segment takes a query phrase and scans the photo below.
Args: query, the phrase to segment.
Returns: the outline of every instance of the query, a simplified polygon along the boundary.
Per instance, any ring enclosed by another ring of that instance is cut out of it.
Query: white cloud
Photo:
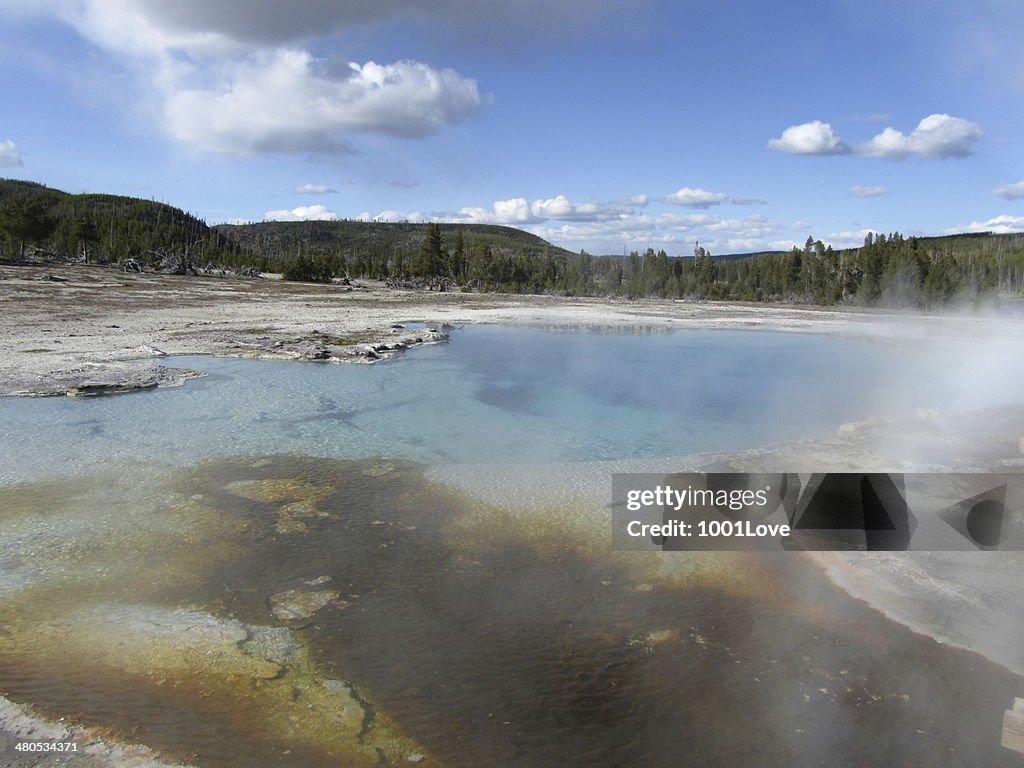
[[[1024,181],[1020,181],[1012,184],[1001,185],[993,189],[992,193],[997,196],[1007,200],[1015,200],[1024,199]]]
[[[14,167],[23,165],[20,150],[13,140],[8,139],[0,142],[0,167]]]
[[[765,234],[775,229],[768,221],[766,217],[758,215],[749,217],[745,219],[721,219],[709,224],[707,228],[711,231],[726,232],[734,236],[739,236],[747,238]]]
[[[329,194],[336,193],[336,190],[325,184],[311,184],[307,183],[294,189],[294,193],[299,194]]]
[[[875,230],[867,229],[861,229],[857,230],[847,230],[831,233],[823,240],[826,244],[830,244],[835,249],[855,248],[863,246],[865,237]],[[802,247],[801,243],[798,247]]]
[[[662,213],[651,219],[664,227],[672,228],[681,231],[687,231],[693,228],[710,225],[720,220],[708,214],[688,214]]]
[[[839,136],[832,128],[830,124],[817,120],[789,127],[784,130],[779,138],[772,139],[766,144],[769,149],[795,154],[820,155],[836,155],[849,153],[850,149],[846,144],[842,143]]]
[[[535,218],[542,219],[563,219],[574,214],[575,207],[564,195],[560,194],[555,197],[544,200],[536,200],[530,207],[530,211]]]
[[[980,126],[967,120],[938,112],[923,118],[909,136],[889,126],[869,141],[857,145],[856,150],[860,155],[890,159],[904,159],[911,156],[929,158],[965,157],[971,153],[973,143],[982,137]]]
[[[264,219],[270,221],[332,221],[338,219],[338,215],[321,204],[302,206],[289,210],[285,209],[268,211],[264,215]]]
[[[556,226],[537,226],[529,228],[529,231],[549,241],[570,246],[593,248],[613,252],[620,249],[623,244],[642,242],[653,242],[657,240],[656,229],[649,218],[641,216],[624,222],[592,222],[568,223]]]
[[[890,159],[904,159],[908,157],[937,158],[964,157],[971,153],[973,144],[982,137],[981,128],[976,123],[940,112],[923,118],[909,135],[889,126],[868,141],[856,144],[852,149],[857,155]],[[828,155],[846,154],[852,151],[850,146],[842,142],[830,124],[816,120],[786,128],[780,137],[769,141],[768,148],[793,154]]]
[[[725,245],[729,252],[734,253],[752,252],[756,251],[765,250],[763,241],[755,238],[732,238],[725,241]]]
[[[56,15],[109,54],[136,81],[137,98],[125,99],[175,139],[192,148],[216,153],[336,153],[350,151],[349,135],[378,134],[410,138],[432,135],[477,113],[486,104],[474,80],[449,69],[406,59],[384,64],[317,59],[303,44],[307,38],[320,37],[359,16],[355,11],[346,14],[336,3],[307,0],[303,9],[266,0],[233,16],[227,7],[241,7],[240,3],[170,2],[166,0],[40,0],[37,4],[14,0],[20,10]],[[369,3],[355,3],[365,7],[368,17],[381,16]]]
[[[665,201],[686,207],[700,209],[707,209],[712,206],[719,205],[729,199],[729,194],[712,192],[699,188],[682,187],[677,191],[666,196]]]
[[[542,220],[555,219],[566,221],[588,221],[616,219],[631,213],[635,207],[647,206],[648,198],[644,195],[633,196],[611,203],[572,203],[565,195],[560,194],[553,198],[536,200],[531,203],[530,210],[534,218]]]
[[[759,198],[744,198],[732,197],[730,201],[733,205],[743,206],[762,205],[766,205],[768,204],[766,200]]]
[[[742,219],[724,219],[705,213],[682,214],[666,212],[657,214],[637,213],[612,220],[601,220],[553,225],[527,226],[529,231],[551,241],[572,249],[583,247],[598,253],[620,253],[624,248],[642,250],[648,247],[665,248],[671,255],[690,254],[695,239],[718,254],[766,249],[770,247],[767,238],[778,232],[779,227],[762,216],[754,216]]]
[[[992,232],[998,234],[1004,234],[1024,232],[1024,216],[1004,215],[996,216],[985,221],[973,221],[969,225],[947,230],[948,235],[964,232]]]
[[[581,222],[624,221],[635,213],[636,208],[646,205],[648,198],[644,195],[623,198],[611,203],[574,203],[562,193],[554,197],[530,201],[521,197],[495,201],[490,208],[480,207],[465,207],[453,212],[438,213],[438,218],[455,222],[487,224],[498,224],[519,226],[555,220],[570,222]]]
[[[865,186],[855,185],[849,188],[849,195],[855,198],[867,199],[887,195],[887,190],[881,186]]]
[[[389,222],[409,222],[418,223],[433,220],[419,212],[405,212],[388,209],[372,215],[368,210],[358,215],[356,219],[362,221]]]
[[[252,56],[223,68],[224,76],[211,86],[190,89],[183,84],[164,97],[164,125],[174,139],[206,151],[229,153],[278,152],[286,153],[347,151],[349,145],[342,135],[358,133],[375,133],[406,137],[419,137],[437,133],[443,126],[460,122],[479,110],[483,104],[474,80],[464,78],[452,69],[437,70],[416,61],[401,61],[391,65],[349,64],[344,73],[320,71],[310,52],[293,50],[277,50]]]
[[[492,207],[495,221],[499,223],[519,223],[528,222],[534,220],[531,207],[524,198],[512,198],[494,202]]]
[[[630,195],[618,198],[612,203],[615,205],[630,207],[645,207],[650,203],[650,198],[645,194],[639,194],[635,195]]]

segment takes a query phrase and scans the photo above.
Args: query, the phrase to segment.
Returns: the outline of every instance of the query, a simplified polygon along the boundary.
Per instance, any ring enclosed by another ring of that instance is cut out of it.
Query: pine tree
[[[432,222],[427,225],[426,235],[419,249],[416,270],[419,276],[425,279],[431,289],[442,274],[446,259],[440,227],[436,222]]]
[[[57,223],[49,214],[50,205],[42,196],[33,194],[18,194],[7,198],[0,206],[0,231],[19,244],[19,258],[24,259],[26,245],[30,243],[40,243],[46,240],[55,230]]]

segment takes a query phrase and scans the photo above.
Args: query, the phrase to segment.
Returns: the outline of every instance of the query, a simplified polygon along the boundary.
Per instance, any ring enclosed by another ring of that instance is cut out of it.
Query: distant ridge
[[[420,247],[427,229],[427,223],[391,222],[372,222],[356,220],[337,220],[331,221],[263,222],[215,225],[214,230],[245,249],[274,262],[295,257],[300,251],[307,256],[352,256],[362,252],[389,253],[399,250],[411,255]],[[537,236],[512,227],[495,225],[440,223],[443,239],[450,244],[458,232],[474,243],[539,255],[546,253],[563,257],[573,255],[570,251],[556,246]]]
[[[612,257],[575,253],[514,227],[496,225],[341,221],[266,222],[209,226],[196,216],[164,203],[131,197],[100,194],[71,194],[29,181],[0,178],[0,252],[3,258],[122,264],[127,268],[189,274],[217,274],[231,267],[242,276],[274,271],[291,280],[327,282],[337,279],[371,278],[398,288],[449,289],[568,295],[643,297],[919,307],[990,300],[1000,295],[1024,296],[1024,234],[963,233],[930,237],[905,236],[897,232],[869,234],[861,247],[838,250],[810,238],[802,249],[712,255],[699,247],[695,256],[669,256],[663,249]],[[11,223],[31,209],[46,226],[30,229]]]
[[[153,253],[187,250],[194,253],[200,261],[221,264],[242,263],[247,255],[233,243],[195,216],[165,203],[133,197],[92,193],[72,194],[34,182],[12,179],[0,179],[0,204],[12,196],[27,195],[40,198],[48,203],[56,226],[46,245],[49,250],[66,257],[75,257],[92,251],[99,262],[117,262],[129,258],[143,258]]]

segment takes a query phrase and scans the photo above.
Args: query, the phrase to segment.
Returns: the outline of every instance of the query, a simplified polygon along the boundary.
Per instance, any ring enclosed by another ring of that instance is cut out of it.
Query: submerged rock
[[[277,664],[286,665],[293,661],[300,654],[301,647],[298,641],[289,629],[284,627],[250,627],[251,636],[240,645],[242,651],[251,656],[256,656]]]
[[[287,590],[272,595],[270,599],[272,613],[281,621],[301,621],[311,618],[316,612],[330,605],[344,608],[351,604],[340,599],[340,593],[334,590],[311,590],[299,588]]]
[[[281,479],[265,479],[261,480],[241,480],[232,482],[225,486],[226,490],[236,496],[258,502],[280,504],[277,511],[275,526],[276,531],[283,534],[308,532],[309,527],[306,521],[330,517],[330,514],[317,508],[317,504],[333,490],[333,486],[315,485],[301,480]]]

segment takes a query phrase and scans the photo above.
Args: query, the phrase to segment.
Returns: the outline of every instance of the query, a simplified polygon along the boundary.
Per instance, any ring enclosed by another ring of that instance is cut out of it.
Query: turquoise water
[[[104,462],[147,460],[182,466],[208,456],[294,452],[333,458],[396,457],[428,463],[559,462],[680,456],[703,451],[731,451],[797,438],[827,435],[843,422],[925,406],[940,407],[957,395],[941,376],[922,374],[920,363],[910,364],[906,350],[880,344],[804,334],[726,331],[618,333],[473,326],[454,331],[450,343],[417,348],[398,358],[369,366],[197,357],[172,357],[166,365],[204,369],[210,375],[181,387],[106,398],[0,399],[0,435],[8,453],[0,468],[0,482],[7,483],[84,471]]]
[[[581,515],[569,529],[557,504],[514,519],[430,478],[423,464],[554,462],[677,456],[831,433],[842,422],[920,407],[957,407],[1018,381],[1003,368],[966,364],[962,349],[944,358],[919,348],[798,334],[723,331],[625,334],[477,326],[455,331],[449,344],[424,347],[373,366],[194,358],[165,361],[211,373],[182,387],[98,399],[0,399],[0,614],[0,693],[53,719],[98,726],[120,739],[147,744],[172,759],[211,768],[244,766],[290,768],[412,762],[388,737],[391,722],[428,755],[423,766],[718,766],[1011,765],[1014,756],[997,745],[1002,715],[1021,680],[979,657],[906,630],[835,588],[807,559],[736,553],[668,553],[656,563],[592,545],[590,523],[605,531],[602,515]],[[251,672],[249,650],[208,630],[226,622],[277,640],[255,654],[280,665],[278,675]],[[285,621],[271,609],[284,595],[327,589],[337,598],[301,622]],[[200,624],[169,651],[167,621],[181,609]],[[358,709],[335,697],[325,680],[358,694]],[[304,650],[310,666],[280,650],[285,640]],[[360,720],[359,732],[338,731],[345,711]],[[55,482],[13,485],[40,476]]]

